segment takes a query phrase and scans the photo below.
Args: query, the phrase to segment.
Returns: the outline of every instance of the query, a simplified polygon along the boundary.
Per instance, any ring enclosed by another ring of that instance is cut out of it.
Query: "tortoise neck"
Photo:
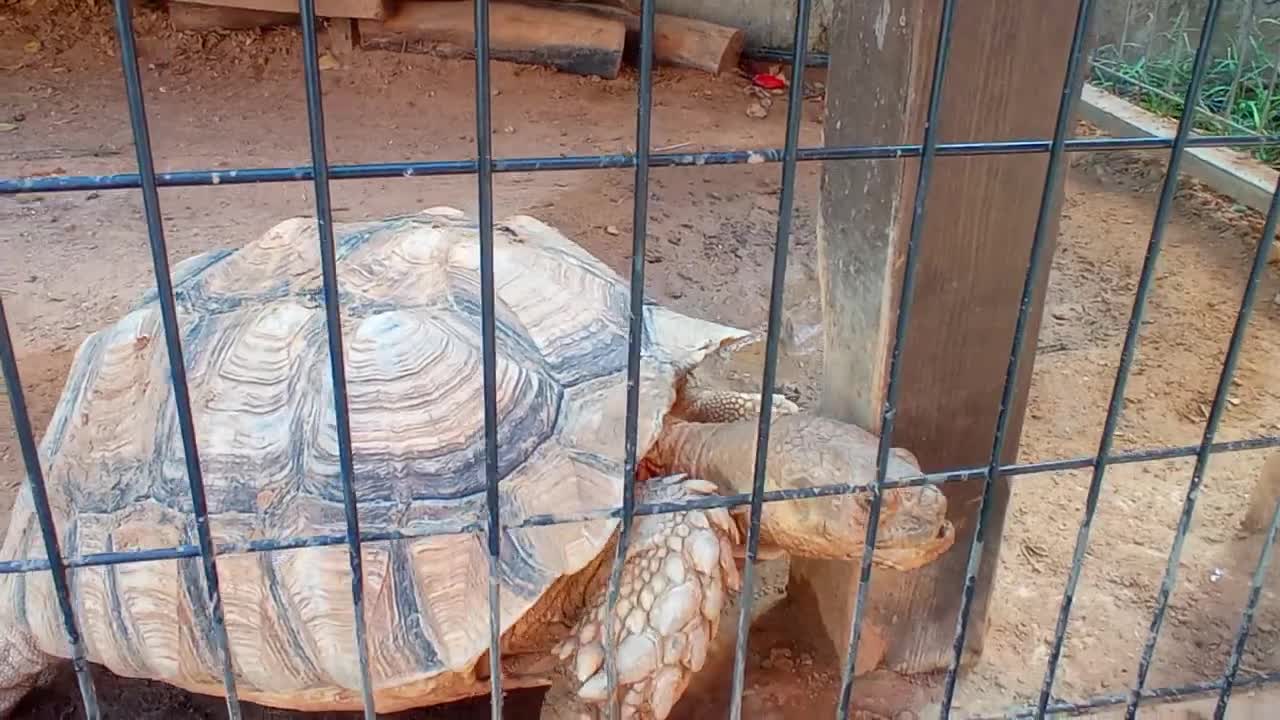
[[[683,473],[691,477],[713,482],[722,494],[750,492],[750,474],[746,475],[748,487],[738,487],[742,478],[739,466],[743,458],[736,457],[734,438],[742,429],[739,425],[754,425],[754,423],[718,423],[694,422],[672,417],[667,420],[651,452],[652,466],[659,474]]]

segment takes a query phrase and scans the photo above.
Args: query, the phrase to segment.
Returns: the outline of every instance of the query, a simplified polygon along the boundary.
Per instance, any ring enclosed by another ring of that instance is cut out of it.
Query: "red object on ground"
[[[753,81],[755,85],[769,90],[776,89],[781,89],[786,87],[786,81],[779,76],[768,73],[759,73],[754,76]]]

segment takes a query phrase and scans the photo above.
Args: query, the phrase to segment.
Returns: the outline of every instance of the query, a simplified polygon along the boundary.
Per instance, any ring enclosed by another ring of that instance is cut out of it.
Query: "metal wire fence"
[[[996,478],[1091,468],[1092,477],[1040,694],[1034,705],[1013,707],[993,717],[1018,718],[1119,706],[1133,719],[1141,703],[1216,692],[1215,718],[1222,719],[1234,688],[1280,681],[1280,673],[1238,675],[1279,522],[1280,506],[1275,509],[1226,666],[1217,680],[1179,687],[1145,687],[1208,460],[1213,454],[1280,447],[1280,435],[1217,443],[1216,435],[1280,213],[1280,185],[1275,189],[1200,443],[1112,454],[1112,445],[1184,153],[1190,147],[1280,146],[1280,136],[1265,134],[1194,136],[1192,116],[1210,65],[1210,44],[1195,47],[1176,134],[1172,137],[1069,139],[1075,86],[1086,69],[1086,41],[1096,2],[1081,0],[1052,139],[940,144],[937,123],[957,1],[944,0],[923,143],[886,146],[799,147],[799,126],[811,0],[798,0],[784,148],[681,154],[650,153],[654,19],[654,0],[643,2],[635,154],[558,157],[493,158],[491,144],[488,2],[475,2],[477,159],[330,166],[327,157],[317,44],[315,0],[300,0],[311,155],[309,167],[155,172],[129,0],[113,0],[138,169],[135,174],[0,178],[0,194],[137,188],[142,194],[196,526],[197,543],[145,550],[64,555],[60,547],[4,309],[0,302],[0,359],[46,557],[0,562],[0,574],[51,572],[86,716],[96,720],[101,714],[68,580],[68,569],[165,559],[201,558],[214,643],[221,664],[228,716],[242,717],[219,593],[217,555],[339,545],[349,547],[357,652],[365,718],[375,718],[364,625],[362,544],[448,533],[478,533],[486,536],[489,566],[491,716],[502,718],[503,679],[497,616],[499,542],[495,322],[493,266],[493,173],[600,168],[635,168],[635,182],[627,407],[623,506],[598,513],[532,516],[519,526],[547,525],[596,517],[620,518],[620,535],[607,589],[610,609],[618,602],[621,563],[635,516],[701,508],[749,506],[745,587],[750,587],[758,553],[763,503],[855,493],[869,494],[872,511],[865,544],[876,543],[882,494],[890,488],[980,480],[984,486],[975,539],[969,548],[963,598],[940,716],[950,717]],[[308,181],[314,183],[346,526],[345,534],[215,544],[212,538],[158,197],[158,187]],[[487,500],[487,522],[421,532],[364,532],[358,525],[329,187],[331,180],[474,174],[478,180]],[[649,172],[655,167],[761,162],[780,162],[782,177],[752,492],[679,503],[637,504],[635,496],[638,388]],[[874,482],[866,484],[843,483],[799,490],[763,491],[797,162],[920,157]],[[1049,162],[988,464],[890,480],[886,476],[900,386],[900,347],[910,320],[928,187],[934,162],[939,156],[1047,153]],[[1045,261],[1054,193],[1068,152],[1166,149],[1169,160],[1097,452],[1093,456],[1001,465],[1022,347],[1026,339],[1034,280]],[[1052,693],[1105,472],[1113,465],[1189,457],[1196,458],[1133,687],[1127,692],[1067,703]],[[837,714],[849,718],[854,694],[854,666],[872,572],[871,553],[864,553]],[[740,607],[730,717],[741,718],[751,593],[745,593]],[[1198,35],[1212,38],[1224,2],[1210,0]],[[615,649],[606,642],[608,685],[616,686]]]
[[[1094,84],[1126,98],[1158,114],[1177,118],[1188,87],[1201,31],[1199,15],[1205,3],[1183,0],[1108,0],[1111,26],[1102,30],[1098,47],[1093,52]],[[1195,122],[1198,129],[1263,135],[1275,133],[1280,124],[1280,4],[1274,0],[1230,0],[1223,12],[1223,33],[1207,38],[1212,47],[1201,92],[1197,96]],[[1280,159],[1280,153],[1273,148],[1259,149],[1257,155],[1273,163]]]

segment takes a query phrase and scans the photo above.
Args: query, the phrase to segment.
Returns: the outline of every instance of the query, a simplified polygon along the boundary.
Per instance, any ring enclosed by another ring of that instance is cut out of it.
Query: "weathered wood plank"
[[[315,0],[316,16],[327,17],[373,19],[381,19],[390,16],[395,8],[395,0]],[[299,15],[299,7],[296,0],[185,0],[197,4],[229,8],[266,11]]]
[[[563,9],[506,2],[490,2],[490,56],[496,60],[549,66],[565,72],[613,78],[617,76],[622,62],[626,30],[623,21]],[[474,57],[474,3],[469,0],[405,2],[395,15],[381,21],[361,20],[358,25],[361,48],[419,52],[456,57]]]

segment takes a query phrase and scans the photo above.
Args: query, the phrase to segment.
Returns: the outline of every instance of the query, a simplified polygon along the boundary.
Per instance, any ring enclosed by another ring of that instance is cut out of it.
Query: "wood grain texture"
[[[315,0],[315,11],[317,16],[324,17],[379,19],[387,17],[394,12],[396,0]],[[205,5],[266,11],[299,15],[299,4],[292,0],[183,0],[187,2]]]
[[[698,19],[663,13],[655,13],[653,46],[654,60],[659,64],[692,68],[715,74],[731,71],[738,66],[745,41],[745,34],[743,30]],[[642,18],[620,7],[586,3],[565,5],[557,0],[524,0],[540,6],[562,6],[590,15],[621,20],[626,25],[627,39],[627,52],[630,57],[638,58]]]
[[[297,24],[299,19],[298,13],[240,8],[201,4],[194,2],[182,2],[172,1],[167,4],[171,27],[179,31],[238,30]]]
[[[608,78],[617,77],[622,61],[626,31],[621,20],[590,15],[559,7],[527,5],[515,2],[490,2],[489,19],[490,56],[496,60],[548,66],[564,72]],[[358,25],[361,46],[368,49],[422,52],[448,57],[474,57],[474,3],[469,0],[419,0],[402,5],[394,15],[381,21],[361,20]]]
[[[215,543],[345,533],[317,236],[313,219],[285,220],[240,250],[209,252],[174,265],[175,294]],[[474,223],[455,211],[437,208],[423,214],[336,227],[356,490],[362,531],[437,530],[485,524],[478,233]],[[495,226],[500,498],[503,523],[516,524],[533,514],[585,512],[621,504],[629,291],[618,275],[552,228],[520,215]],[[41,448],[55,518],[68,555],[195,544],[196,539],[158,306],[152,289],[116,324],[90,335],[79,349]],[[221,595],[242,700],[300,710],[360,709],[347,548],[341,545],[218,558]],[[379,710],[388,712],[488,691],[476,668],[488,648],[487,557],[482,538],[470,532],[364,546],[364,578],[371,670]],[[200,562],[195,558],[74,570],[70,577],[89,658],[121,675],[154,679],[197,692],[222,694]],[[502,631],[507,632],[556,583],[588,566],[609,542],[616,520],[504,530],[500,560]],[[650,306],[645,310],[639,452],[646,452],[674,399],[674,373],[742,332]],[[41,652],[67,656],[56,600],[43,575],[0,577],[0,621],[30,632]],[[24,493],[16,504],[0,559],[40,557],[43,551],[29,499]]]
[[[987,464],[1047,163],[1047,155],[937,158],[928,195],[920,263],[910,326],[902,352],[902,387],[893,441],[918,455],[926,471]],[[830,162],[824,167],[820,274],[826,318],[825,412],[878,431],[919,161]],[[1075,18],[1075,5],[1000,1],[958,6],[938,131],[940,143],[1051,137]],[[839,5],[832,31],[825,142],[829,145],[920,142],[942,4],[936,0],[889,0],[883,5]],[[957,543],[938,563],[913,573],[875,572],[866,619],[887,629],[886,665],[893,670],[922,673],[949,665],[968,551],[973,536],[981,483],[946,484]],[[793,564],[793,584],[816,597],[829,636],[844,653],[858,570],[850,564],[802,561]],[[997,485],[969,631],[967,661],[980,652],[1008,490],[1007,480]],[[1016,459],[1048,268],[1047,261],[1037,283],[1003,461]],[[1057,220],[1049,229],[1050,254]]]

